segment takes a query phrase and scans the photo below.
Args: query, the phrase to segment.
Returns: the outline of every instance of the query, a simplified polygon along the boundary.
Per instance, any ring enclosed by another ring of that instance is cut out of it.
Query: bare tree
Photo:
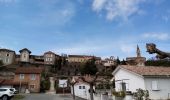
[[[73,90],[72,89],[73,95],[73,100],[75,100],[75,93],[74,86],[78,81],[78,79],[73,80],[70,78],[69,77],[69,81],[68,81],[71,86]]]
[[[82,80],[90,85],[90,97],[91,99],[89,100],[94,100],[93,95],[93,87],[99,74],[99,72],[97,72],[95,76],[95,77],[90,76],[88,77],[82,77],[84,76],[80,77]]]

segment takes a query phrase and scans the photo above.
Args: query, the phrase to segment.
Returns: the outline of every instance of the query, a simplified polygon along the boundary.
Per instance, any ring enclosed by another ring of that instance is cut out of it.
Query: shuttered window
[[[152,90],[155,91],[159,90],[158,87],[158,81],[152,81]]]

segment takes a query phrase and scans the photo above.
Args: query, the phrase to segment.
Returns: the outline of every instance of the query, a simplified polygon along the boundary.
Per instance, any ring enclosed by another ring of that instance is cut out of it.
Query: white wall
[[[168,93],[170,93],[170,76],[169,78],[165,78],[163,77],[161,78],[145,78],[145,82],[146,88],[149,92],[150,98],[155,100],[156,99],[167,99],[168,97]],[[157,91],[153,91],[152,88],[152,81],[157,81],[158,84],[157,85],[159,90]],[[170,97],[170,94],[169,95]]]
[[[86,99],[89,99],[89,91],[87,91],[91,88],[90,87],[88,84],[82,83],[80,84],[76,84],[74,85],[75,95],[76,96]],[[85,89],[79,89],[79,86],[85,86]],[[71,88],[71,90],[72,90],[72,89]]]
[[[129,89],[128,91],[136,92],[136,89],[142,88],[140,89],[145,89],[144,78],[141,76],[132,72],[130,72],[127,70],[123,69],[119,69],[115,74],[114,77],[115,75],[115,81],[116,81],[118,82],[115,82],[116,84],[115,83],[116,87],[116,91],[120,91],[121,89],[120,85],[121,81],[118,81],[116,80],[122,80],[124,81],[122,82],[128,83],[126,87]],[[128,80],[123,80],[124,79],[130,79]]]

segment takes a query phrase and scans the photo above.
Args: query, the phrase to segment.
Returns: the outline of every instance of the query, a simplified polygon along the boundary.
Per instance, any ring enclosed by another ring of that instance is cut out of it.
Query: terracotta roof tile
[[[170,67],[162,67],[148,66],[134,66],[124,65],[119,66],[130,71],[137,73],[137,74],[145,76],[146,75],[147,76],[152,75],[150,76],[155,75],[159,75],[157,76],[161,75],[159,76],[164,75],[170,75]]]
[[[17,85],[21,84],[24,85],[22,84],[26,85],[29,83],[27,82],[14,82],[14,80],[12,79],[0,79],[0,85]]]
[[[27,67],[18,67],[15,72],[17,74],[40,74],[43,70],[43,68],[33,67],[29,67],[31,66]]]

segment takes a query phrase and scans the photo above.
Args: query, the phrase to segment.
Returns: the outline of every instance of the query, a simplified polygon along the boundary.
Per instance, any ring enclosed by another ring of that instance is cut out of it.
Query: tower
[[[139,46],[137,44],[137,50],[136,51],[137,57],[141,57],[141,54]]]

